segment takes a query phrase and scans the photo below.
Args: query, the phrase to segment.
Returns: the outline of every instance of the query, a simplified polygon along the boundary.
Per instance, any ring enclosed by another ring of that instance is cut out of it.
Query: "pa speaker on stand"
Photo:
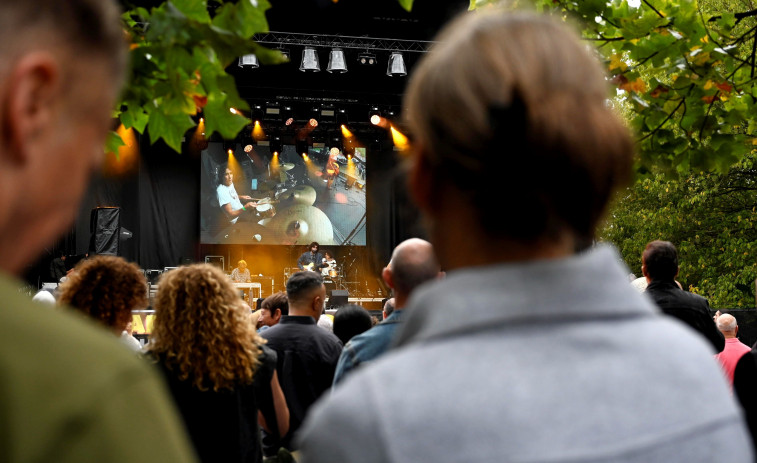
[[[121,228],[120,221],[120,208],[116,207],[98,207],[91,210],[90,225],[91,238],[90,241],[90,252],[99,255],[120,255],[120,232]]]

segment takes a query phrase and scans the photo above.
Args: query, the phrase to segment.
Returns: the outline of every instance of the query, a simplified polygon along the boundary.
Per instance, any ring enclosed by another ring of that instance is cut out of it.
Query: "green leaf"
[[[135,106],[129,105],[127,110],[120,115],[120,119],[126,128],[133,128],[140,133],[144,133],[145,128],[149,120],[149,115],[142,109],[144,108],[134,105]]]
[[[226,95],[217,92],[208,96],[208,102],[204,109],[206,133],[206,137],[210,137],[214,133],[218,133],[225,139],[233,139],[246,126],[252,121],[238,113],[233,113],[229,110],[233,107],[228,102]]]
[[[196,125],[189,116],[185,114],[177,114],[167,115],[159,108],[155,108],[151,113],[149,119],[149,130],[151,143],[154,144],[158,139],[162,138],[166,143],[169,146],[177,152],[181,152],[181,146],[182,138],[188,129]]]
[[[267,0],[258,0],[255,7],[251,1],[241,1],[237,4],[228,3],[223,5],[218,11],[212,22],[213,26],[221,30],[246,39],[251,38],[255,33],[268,31],[268,27],[264,12],[271,7]]]
[[[197,21],[205,23],[210,23],[210,18],[208,11],[206,0],[171,0],[171,3],[188,18]]]
[[[120,135],[114,131],[109,131],[106,138],[105,147],[105,152],[113,154],[118,158],[118,150],[121,146],[125,146],[124,142]]]
[[[413,2],[413,0],[398,0],[399,4],[408,12],[412,10]]]

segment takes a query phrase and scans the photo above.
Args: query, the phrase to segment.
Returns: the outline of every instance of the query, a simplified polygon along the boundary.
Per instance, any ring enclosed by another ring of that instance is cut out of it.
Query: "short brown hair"
[[[95,55],[108,60],[114,77],[121,80],[126,67],[127,51],[125,36],[120,19],[120,12],[117,2],[110,0],[30,0],[28,1],[8,1],[0,2],[0,41],[7,47],[0,62],[0,69],[2,69],[2,61],[11,61],[14,54],[21,53],[33,47],[35,43],[45,42],[50,46],[57,46],[71,51],[71,56],[78,58]]]
[[[432,187],[443,188],[450,183],[473,204],[483,230],[492,237],[530,241],[571,231],[580,239],[591,237],[614,189],[629,178],[633,151],[630,133],[607,105],[608,86],[598,62],[568,27],[545,16],[522,12],[482,12],[464,13],[444,29],[436,46],[423,58],[410,79],[405,99],[407,126],[431,168]]]
[[[148,303],[147,298],[147,285],[146,280],[142,272],[136,264],[129,263],[122,258],[113,256],[97,256],[79,263],[74,273],[70,274],[62,285],[59,297],[59,301],[81,311],[109,327],[123,329],[132,318],[132,310],[146,308]]]
[[[655,240],[647,244],[642,254],[642,260],[645,267],[650,278],[655,281],[674,281],[679,269],[679,265],[677,249],[671,242],[667,241]]]
[[[288,315],[288,308],[289,310],[287,294],[284,292],[280,291],[269,296],[263,300],[261,304],[261,308],[267,309],[271,312],[272,316],[276,310],[280,310],[282,315]]]

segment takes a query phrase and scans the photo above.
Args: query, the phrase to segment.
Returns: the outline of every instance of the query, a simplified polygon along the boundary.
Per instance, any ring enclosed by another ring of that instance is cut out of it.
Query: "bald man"
[[[382,277],[385,282],[394,292],[394,309],[384,321],[373,328],[352,338],[343,349],[334,378],[334,385],[341,381],[348,373],[362,364],[373,360],[385,353],[389,347],[396,331],[402,321],[403,310],[412,292],[422,284],[440,276],[441,269],[434,253],[433,246],[427,241],[413,237],[401,243],[394,249],[389,265],[382,270]]]
[[[751,350],[750,347],[744,344],[737,338],[738,330],[738,326],[736,318],[730,314],[723,314],[716,318],[716,323],[718,330],[725,336],[725,346],[722,352],[715,356],[722,366],[730,384],[733,385],[735,368],[738,362],[742,356]]]

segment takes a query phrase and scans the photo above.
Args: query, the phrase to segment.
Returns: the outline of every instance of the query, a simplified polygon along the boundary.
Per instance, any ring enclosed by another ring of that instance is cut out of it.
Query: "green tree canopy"
[[[660,174],[650,175],[640,179],[630,188],[620,194],[606,225],[600,234],[600,238],[616,244],[628,266],[640,277],[641,254],[647,242],[657,239],[671,241],[678,247],[680,261],[680,271],[678,280],[690,290],[708,297],[713,307],[754,307],[754,282],[757,277],[757,263],[754,256],[757,251],[757,156],[749,154],[724,174],[699,172],[671,180]]]

